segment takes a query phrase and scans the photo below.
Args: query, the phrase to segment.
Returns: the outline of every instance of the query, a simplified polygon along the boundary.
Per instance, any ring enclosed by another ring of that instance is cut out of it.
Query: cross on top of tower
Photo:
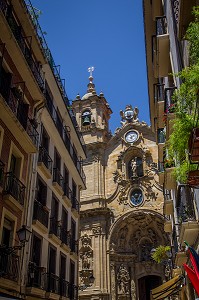
[[[90,73],[90,77],[92,77],[92,72],[94,71],[94,67],[92,66],[88,68],[88,72]]]

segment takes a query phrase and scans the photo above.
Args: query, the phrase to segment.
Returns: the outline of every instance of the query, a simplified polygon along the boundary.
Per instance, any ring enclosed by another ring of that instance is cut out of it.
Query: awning
[[[169,296],[172,295],[176,294],[179,290],[179,287],[181,283],[183,277],[179,275],[166,282],[160,286],[152,290],[151,291],[151,300],[157,300],[164,299]]]

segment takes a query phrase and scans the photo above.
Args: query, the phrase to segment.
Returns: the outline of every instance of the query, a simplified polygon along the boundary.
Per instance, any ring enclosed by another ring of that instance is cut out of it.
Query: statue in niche
[[[146,231],[148,231],[148,236],[151,240],[153,244],[156,244],[157,240],[157,235],[153,229],[150,228]]]
[[[133,159],[132,157],[131,164],[131,171],[132,177],[137,177],[137,159],[135,156]]]
[[[126,226],[122,228],[119,233],[119,248],[121,249],[125,249],[126,243],[126,239],[128,231],[128,230],[127,226]]]
[[[129,286],[130,276],[128,271],[126,267],[122,264],[119,269],[118,276],[117,274],[118,288],[118,293],[121,294],[129,294]]]
[[[85,252],[81,255],[82,261],[82,269],[90,269],[90,256],[89,252]]]
[[[153,248],[152,243],[148,242],[150,241],[145,241],[145,243],[142,243],[140,246],[140,261],[150,261],[152,259],[151,256],[151,249]]]

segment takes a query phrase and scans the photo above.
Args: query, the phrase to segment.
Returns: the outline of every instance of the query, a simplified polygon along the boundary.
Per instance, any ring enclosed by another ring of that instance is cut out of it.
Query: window
[[[33,233],[32,244],[32,249],[31,258],[31,262],[34,262],[36,266],[40,266],[41,260],[41,248],[42,242],[41,238],[40,238],[34,234]]]
[[[54,155],[54,168],[57,168],[60,172],[61,166],[61,158],[59,154],[55,148]]]
[[[9,247],[12,246],[13,236],[14,222],[5,217],[4,220],[4,222],[2,232],[2,237],[1,244],[7,246],[5,247]]]
[[[41,141],[41,145],[47,152],[48,154],[49,148],[49,137],[44,127],[43,128],[42,137]]]
[[[85,126],[90,125],[91,121],[91,114],[90,110],[85,110],[82,114],[82,126]]]
[[[16,176],[16,178],[21,179],[22,169],[23,165],[24,157],[20,151],[15,145],[12,141],[11,143],[10,152],[8,163],[8,169],[12,174]]]
[[[47,192],[47,187],[41,179],[42,178],[38,177],[37,184],[37,193],[36,200],[39,202],[44,206],[46,206]]]

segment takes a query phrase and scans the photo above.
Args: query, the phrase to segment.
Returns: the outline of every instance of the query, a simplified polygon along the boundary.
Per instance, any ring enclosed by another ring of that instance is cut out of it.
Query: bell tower
[[[75,116],[81,132],[83,136],[86,147],[86,152],[87,158],[84,162],[84,171],[86,176],[87,188],[86,192],[82,191],[81,196],[81,210],[88,209],[86,204],[95,202],[95,199],[104,199],[105,191],[105,151],[107,144],[111,137],[109,130],[109,121],[112,111],[109,106],[109,105],[102,92],[98,96],[96,92],[92,74],[94,67],[90,67],[88,70],[90,74],[89,78],[89,82],[87,86],[87,93],[81,98],[79,94],[77,96],[75,100],[73,101],[72,106]]]
[[[90,74],[89,78],[89,82],[87,86],[87,93],[81,98],[79,94],[77,95],[75,100],[74,100],[72,105],[73,111],[76,117],[77,122],[86,144],[95,143],[103,143],[108,141],[109,135],[109,119],[112,112],[107,101],[104,96],[105,95],[101,92],[98,96],[95,89],[95,85],[93,82],[93,78],[92,74],[94,70],[94,67],[90,67],[88,70]]]

